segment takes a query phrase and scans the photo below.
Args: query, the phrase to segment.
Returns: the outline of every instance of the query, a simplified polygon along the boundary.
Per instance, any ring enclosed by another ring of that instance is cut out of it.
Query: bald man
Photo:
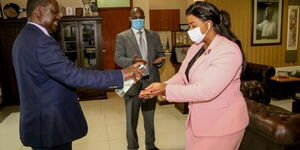
[[[16,74],[20,98],[20,136],[22,143],[26,146],[30,146],[34,150],[72,150],[72,141],[80,138],[86,135],[87,131],[87,123],[77,98],[76,91],[76,87],[89,88],[105,89],[112,88],[122,88],[124,80],[132,79],[137,80],[142,72],[134,67],[130,67],[122,70],[100,71],[77,68],[73,62],[67,59],[56,40],[49,35],[57,30],[60,18],[59,13],[58,4],[56,0],[28,0],[27,5],[27,10],[28,22],[22,30],[15,41],[13,47],[13,62]]]
[[[159,35],[153,31],[145,29],[144,26],[145,19],[144,12],[140,7],[133,7],[130,13],[129,19],[131,22],[131,28],[117,35],[116,44],[115,60],[116,64],[124,68],[129,66],[137,62],[141,62],[145,63],[145,68],[143,71],[143,76],[140,82],[136,84],[126,93],[124,97],[125,101],[126,119],[126,135],[128,146],[128,150],[137,150],[139,147],[138,141],[137,128],[140,108],[143,115],[145,134],[145,144],[147,150],[159,150],[155,145],[154,116],[157,98],[155,97],[148,101],[144,101],[138,97],[139,92],[152,83],[160,81],[159,69],[164,63],[165,57],[160,40]]]

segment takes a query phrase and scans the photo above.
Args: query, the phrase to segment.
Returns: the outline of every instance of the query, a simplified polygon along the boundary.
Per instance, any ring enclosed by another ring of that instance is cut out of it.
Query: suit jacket
[[[111,87],[117,88],[123,86],[123,76],[120,70],[110,71],[95,71],[77,68],[72,61],[67,59],[55,39],[44,34],[39,28],[31,24],[26,24],[18,36],[14,43],[12,57],[17,79],[18,87],[20,95],[20,137],[23,144],[27,146],[36,147],[51,147],[73,141],[87,134],[87,126],[85,118],[77,98],[75,89],[72,87],[79,87],[105,89]]]
[[[218,136],[227,135],[243,129],[248,125],[248,117],[247,108],[242,94],[240,91],[240,77],[242,61],[242,56],[239,47],[234,43],[221,35],[217,35],[209,46],[205,51],[202,56],[199,57],[191,68],[189,74],[189,83],[186,77],[185,71],[189,62],[197,52],[203,45],[203,43],[199,44],[193,44],[190,48],[177,74],[167,81],[166,94],[167,100],[173,102],[189,102],[189,114],[187,122],[191,124],[193,133],[198,136]]]
[[[116,42],[115,60],[116,64],[123,68],[130,66],[133,62],[133,58],[135,55],[139,57],[137,58],[142,58],[137,41],[133,32],[131,28],[127,30],[122,32],[117,35]],[[161,42],[158,34],[150,30],[145,29],[145,31],[147,43],[148,53],[147,51],[148,58],[149,76],[151,82],[160,82],[159,69],[162,65],[162,64],[158,66],[157,65],[153,65],[152,62],[157,58],[165,56],[163,51],[162,48]],[[138,84],[133,85],[126,94],[129,95],[137,95],[139,94],[140,86],[141,88],[140,83],[136,83]],[[143,87],[145,86],[147,85],[143,85]]]

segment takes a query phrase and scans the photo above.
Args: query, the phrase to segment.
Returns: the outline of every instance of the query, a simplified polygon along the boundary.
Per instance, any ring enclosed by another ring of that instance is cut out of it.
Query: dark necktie
[[[187,68],[186,69],[185,74],[187,78],[188,82],[189,80],[189,72],[191,68],[197,59],[204,53],[205,49],[202,47],[195,55],[190,61],[188,64]]]

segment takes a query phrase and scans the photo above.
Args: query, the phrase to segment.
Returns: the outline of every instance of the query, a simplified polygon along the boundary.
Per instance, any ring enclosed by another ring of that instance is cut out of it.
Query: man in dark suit
[[[116,44],[115,60],[116,64],[124,68],[129,66],[137,62],[144,62],[146,67],[143,71],[143,76],[140,83],[133,85],[124,96],[126,112],[126,134],[128,146],[128,150],[136,150],[139,148],[137,132],[138,118],[140,108],[144,119],[145,139],[146,150],[159,150],[155,145],[154,120],[154,116],[157,98],[155,97],[148,101],[141,100],[138,96],[139,92],[153,82],[160,81],[159,71],[158,69],[163,65],[165,58],[164,52],[162,51],[162,47],[159,36],[158,34],[150,30],[144,29],[144,13],[142,9],[138,7],[134,7],[130,13],[130,18],[132,26],[131,28],[117,35]]]
[[[122,88],[124,80],[133,79],[137,81],[142,72],[133,66],[122,70],[102,71],[90,70],[77,68],[72,61],[67,59],[56,40],[52,38],[49,34],[56,31],[60,18],[57,0],[28,0],[27,5],[27,10],[28,22],[18,36],[14,43],[13,50],[13,62],[15,69],[20,95],[20,137],[23,144],[31,147],[35,150],[72,150],[72,141],[85,136],[87,132],[87,124],[76,95],[75,87],[96,88],[100,89],[117,88]]]

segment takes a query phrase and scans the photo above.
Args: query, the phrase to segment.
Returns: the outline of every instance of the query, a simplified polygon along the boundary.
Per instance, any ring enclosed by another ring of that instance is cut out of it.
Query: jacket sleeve
[[[121,71],[119,70],[104,71],[90,70],[76,67],[75,64],[66,57],[56,41],[52,37],[44,36],[39,39],[38,43],[37,58],[39,64],[46,74],[55,80],[62,83],[72,87],[96,88],[100,89],[117,88],[123,88],[123,76]]]
[[[167,83],[169,85],[179,85],[177,84],[181,85],[184,85],[185,84],[184,81],[184,76],[179,72],[177,73],[168,80],[164,82]]]
[[[219,95],[222,91],[226,89],[229,84],[234,80],[236,75],[240,72],[242,60],[242,58],[239,50],[234,50],[223,50],[216,56],[212,58],[210,66],[201,74],[201,80],[197,80],[194,84],[184,85],[180,84],[172,85],[167,85],[166,90],[166,97],[168,101],[175,102],[189,102],[206,101],[210,101]]]
[[[117,65],[123,68],[129,67],[129,66],[133,64],[133,57],[127,57],[126,55],[125,40],[123,35],[119,34],[118,36],[117,34],[116,41],[116,48],[115,55],[114,59]]]

